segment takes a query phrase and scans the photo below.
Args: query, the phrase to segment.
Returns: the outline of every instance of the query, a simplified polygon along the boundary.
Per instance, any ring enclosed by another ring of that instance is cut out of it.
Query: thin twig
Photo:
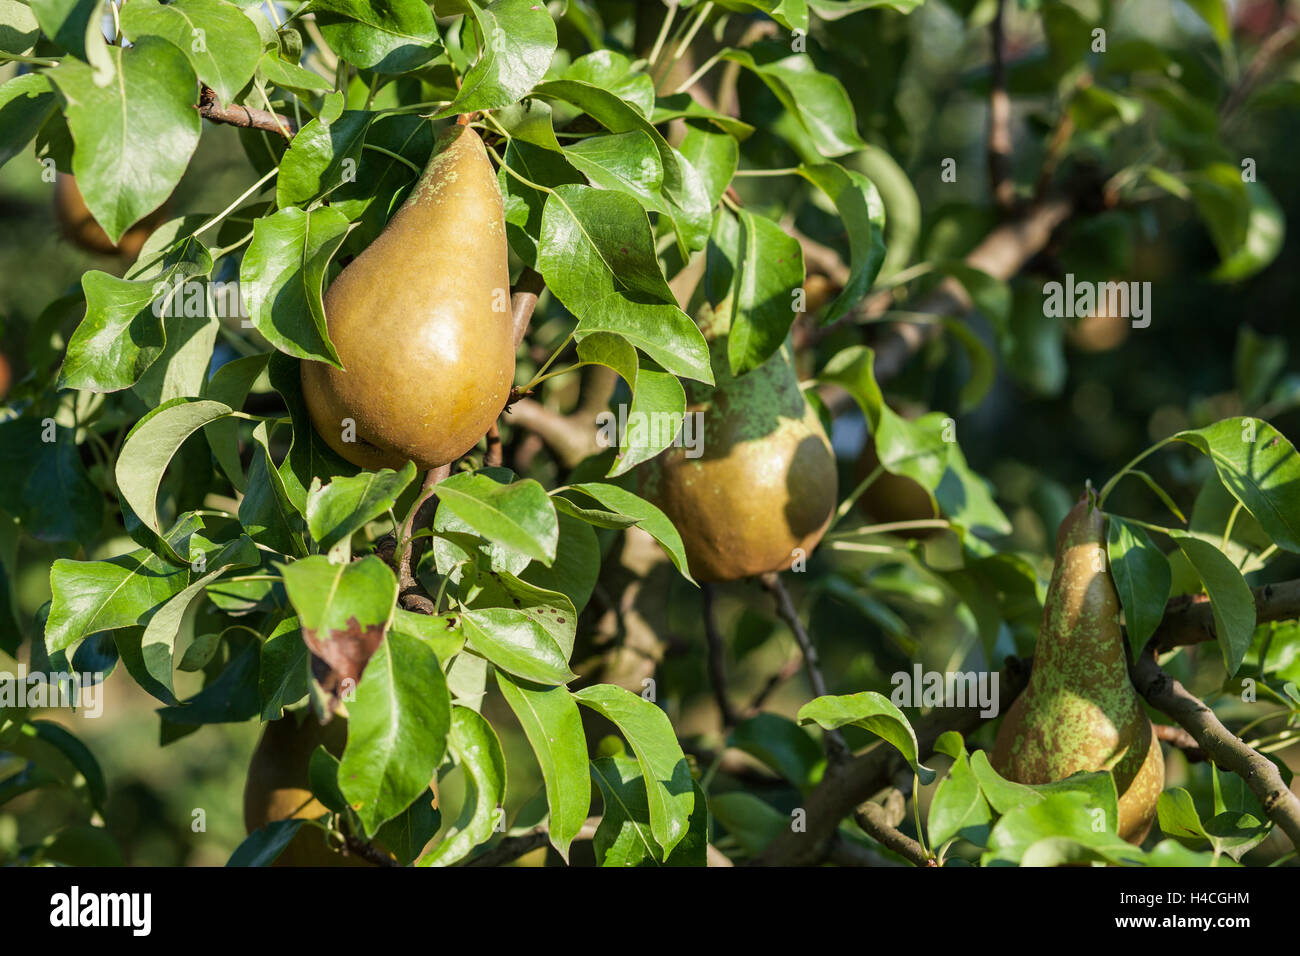
[[[729,699],[725,669],[725,645],[722,637],[718,630],[714,612],[714,593],[712,585],[703,582],[701,589],[705,634],[708,647],[707,664],[710,683],[722,720],[724,730],[736,725],[737,717]]]
[[[525,267],[521,273],[512,294],[511,303],[515,347],[519,346],[527,332],[531,318],[538,300],[545,286],[542,276],[531,268]]]
[[[244,106],[222,106],[217,99],[216,92],[204,85],[200,93],[200,101],[197,108],[200,116],[213,122],[276,133],[291,141],[297,130],[296,123],[290,118],[283,115]]]
[[[503,463],[503,448],[499,430],[498,422],[494,421],[485,436],[486,444],[483,460],[483,467],[500,467]]]
[[[810,685],[815,697],[827,696],[828,692],[816,648],[802,623],[778,573],[770,572],[760,576],[760,584],[774,597],[779,615],[791,629],[802,653]],[[828,755],[833,762],[845,761],[852,753],[838,730],[830,730],[825,732]]]
[[[345,840],[347,851],[377,866],[394,867],[400,867],[401,863],[369,842],[352,835],[346,835]]]

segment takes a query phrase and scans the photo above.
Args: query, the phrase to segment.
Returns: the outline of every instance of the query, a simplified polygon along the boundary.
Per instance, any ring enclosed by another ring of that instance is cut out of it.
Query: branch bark
[[[1153,636],[1157,654],[1177,647],[1218,640],[1210,603],[1206,595],[1177,597],[1167,603],[1164,618]],[[1270,621],[1300,619],[1300,579],[1252,588],[1255,603],[1257,623]]]
[[[1134,685],[1152,706],[1171,717],[1186,730],[1215,765],[1241,776],[1259,800],[1264,811],[1288,837],[1296,848],[1300,850],[1300,799],[1287,788],[1277,768],[1268,758],[1254,750],[1225,728],[1211,708],[1185,689],[1179,682],[1161,668],[1155,659],[1154,644],[1149,643],[1146,650],[1131,672]]]
[[[401,551],[398,560],[399,601],[406,610],[427,614],[436,614],[436,607],[414,577],[413,564],[419,560],[413,535],[416,530],[431,524],[437,504],[436,485],[450,474],[451,465],[447,464],[430,470],[426,474],[420,495],[409,511],[402,529]]]
[[[989,109],[988,168],[991,194],[995,208],[1004,216],[1013,209],[1015,197],[1014,182],[1011,177],[1012,138],[1010,129],[1011,105],[1006,87],[1005,38],[1005,0],[997,0],[996,11],[990,28],[992,44],[992,70]]]
[[[888,822],[886,811],[882,806],[871,801],[867,801],[858,807],[854,815],[855,820],[862,829],[888,849],[900,855],[917,867],[933,867],[937,865],[919,842],[906,835]]]
[[[296,123],[287,116],[244,106],[222,106],[211,88],[203,85],[200,92],[200,101],[197,108],[200,116],[212,122],[276,133],[291,141],[297,131]]]

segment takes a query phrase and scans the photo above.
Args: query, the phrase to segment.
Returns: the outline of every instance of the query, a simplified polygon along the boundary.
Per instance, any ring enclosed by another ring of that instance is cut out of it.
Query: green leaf
[[[616,513],[636,519],[636,524],[658,541],[679,572],[693,583],[687,562],[681,537],[672,523],[659,508],[642,498],[620,487],[611,484],[587,482],[570,486],[571,490],[577,491],[589,496]]]
[[[413,463],[408,462],[399,473],[386,468],[376,472],[364,472],[354,477],[337,477],[323,487],[314,481],[308,495],[306,514],[308,529],[323,551],[327,551],[339,542],[348,539],[368,523],[393,508],[397,499],[415,477],[416,469]]]
[[[557,46],[556,29],[546,5],[527,0],[497,0],[482,8],[471,3],[468,10],[477,23],[484,47],[478,59],[465,75],[455,101],[435,115],[435,119],[463,113],[501,108],[517,103],[546,73]]]
[[[661,194],[663,182],[663,168],[654,142],[644,131],[635,130],[625,133],[594,136],[575,142],[563,150],[566,159],[596,187],[621,192],[631,196],[647,210],[668,215],[669,209]]]
[[[806,730],[787,718],[773,713],[761,713],[737,724],[728,741],[728,745],[744,751],[757,759],[805,793],[820,781],[826,768],[825,754],[819,742],[813,739]]]
[[[686,836],[695,798],[690,772],[670,721],[656,705],[616,685],[601,684],[585,688],[574,695],[578,702],[593,709],[617,725],[636,755],[646,782],[652,832],[655,840],[667,854]]]
[[[252,240],[240,263],[241,290],[251,323],[275,347],[288,355],[325,362],[338,368],[343,368],[328,334],[322,294],[328,264],[346,236],[349,225],[344,215],[331,207],[320,207],[309,212],[291,206],[254,222]]]
[[[505,761],[498,738],[490,725],[474,711],[459,706],[453,708],[447,745],[465,774],[465,793],[461,815],[443,839],[419,861],[419,866],[448,866],[457,862],[476,847],[491,838],[505,797],[506,777]]]
[[[146,36],[129,48],[109,46],[108,55],[112,73],[101,83],[94,68],[66,57],[49,75],[64,100],[64,112],[76,147],[73,157],[73,173],[92,215],[115,243],[128,228],[164,202],[184,173],[199,140],[200,122],[194,73],[183,53],[165,41]]]
[[[1087,793],[1079,791],[1065,791],[1049,794],[1039,802],[1009,810],[994,826],[989,836],[988,849],[983,858],[987,862],[996,860],[1013,862],[1028,866],[1053,866],[1062,862],[1094,859],[1117,863],[1132,862],[1140,858],[1142,851],[1119,838],[1111,824]]]
[[[948,731],[940,737],[935,746],[936,751],[952,756],[954,761],[947,775],[939,782],[930,805],[927,821],[927,829],[930,847],[937,847],[962,834],[982,846],[984,829],[992,822],[992,814],[971,768],[969,758],[959,733]]]
[[[796,313],[795,294],[805,280],[801,246],[774,222],[741,209],[734,215],[724,210],[715,215],[708,253],[708,282],[715,309],[730,314],[730,330],[727,340],[729,365],[733,375],[740,376],[760,366],[783,345]]]
[[[675,376],[640,367],[637,352],[628,341],[619,336],[607,333],[592,333],[577,344],[579,361],[604,365],[618,372],[632,391],[632,402],[626,413],[626,427],[619,423],[616,438],[619,449],[607,477],[617,476],[654,457],[673,443],[681,427],[686,408],[685,390]]]
[[[537,757],[544,780],[550,814],[548,828],[551,843],[567,863],[570,844],[582,828],[590,808],[591,799],[586,740],[579,711],[570,693],[563,687],[546,688],[517,683],[501,671],[495,670],[496,678],[503,695],[518,719]]]
[[[218,367],[203,387],[202,398],[223,403],[235,410],[241,409],[251,388],[266,368],[268,355],[264,353],[230,360]],[[242,493],[246,487],[240,458],[238,422],[232,418],[211,423],[203,431],[218,464],[237,492]]]
[[[608,91],[632,106],[643,116],[650,117],[655,105],[656,94],[653,79],[645,72],[633,68],[633,62],[620,53],[607,49],[601,49],[577,58],[563,71],[562,78],[566,80],[574,80]]]
[[[744,50],[730,49],[723,51],[722,56],[754,72],[769,88],[789,113],[798,120],[823,156],[834,157],[866,148],[856,129],[856,119],[850,98],[838,79],[817,69],[810,57],[803,53],[791,53],[785,44],[765,43]]]
[[[530,616],[515,608],[490,608],[479,610],[463,610],[459,615],[467,646],[502,669],[525,680],[545,685],[564,685],[577,677],[568,666],[567,657],[550,632]]]
[[[327,643],[332,640],[361,641],[372,651],[381,644],[396,602],[397,584],[392,571],[380,558],[372,555],[344,564],[333,564],[323,555],[314,555],[286,565],[279,565],[287,594],[298,614],[305,641]]]
[[[451,704],[441,666],[434,652],[420,640],[392,631],[372,656],[349,707],[348,739],[339,768],[339,786],[348,803],[357,814],[367,834],[375,833],[380,825],[401,813],[427,788],[445,752],[451,721]]]
[[[1256,611],[1253,594],[1241,573],[1226,555],[1215,545],[1179,531],[1169,531],[1170,535],[1196,571],[1209,597],[1217,636],[1227,672],[1230,677],[1237,672],[1250,646],[1256,623]]]
[[[842,290],[825,309],[820,320],[823,325],[835,321],[848,313],[869,291],[884,261],[885,251],[883,232],[885,225],[885,205],[875,185],[865,175],[834,163],[811,166],[803,163],[799,168],[800,174],[824,192],[834,205],[846,230],[850,247],[849,278]]]
[[[251,450],[249,471],[244,494],[240,500],[237,515],[241,524],[250,537],[257,543],[280,553],[302,557],[308,553],[302,530],[302,521],[292,508],[284,483],[271,458],[270,445],[266,422],[259,422],[253,429],[254,444]]]
[[[314,12],[321,31],[332,50],[355,66],[381,73],[403,73],[422,65],[439,53],[438,35],[431,10],[422,0],[312,0],[308,8]]]
[[[591,775],[597,782],[602,794],[603,812],[593,840],[593,848],[598,865],[605,867],[662,866],[705,866],[707,861],[708,809],[705,794],[698,784],[694,785],[695,800],[686,835],[666,856],[652,834],[650,811],[645,782],[639,763],[629,756],[602,757],[591,763]]]
[[[162,318],[175,287],[168,284],[175,278],[205,276],[214,265],[204,245],[190,238],[166,255],[163,272],[150,280],[125,280],[99,271],[88,271],[81,277],[86,306],[85,316],[69,341],[59,380],[59,386],[102,392],[121,390],[141,381],[146,372],[164,353],[167,342]],[[186,338],[173,330],[179,340]],[[163,388],[154,389],[160,395]]]
[[[1213,163],[1197,173],[1185,174],[1184,181],[1220,255],[1221,261],[1210,277],[1219,281],[1240,281],[1256,274],[1274,261],[1281,250],[1285,237],[1285,217],[1276,200],[1263,183],[1244,181],[1242,169],[1226,163]]]
[[[327,123],[323,114],[307,123],[294,137],[282,160],[277,181],[277,204],[283,208],[304,205],[350,180],[348,162],[359,164],[371,114],[361,110],[349,110]],[[331,218],[331,235],[334,222]]]
[[[0,167],[26,148],[59,105],[48,79],[44,74],[30,73],[12,78],[0,86]],[[26,11],[25,7],[14,2],[15,8]]]
[[[199,399],[175,399],[151,411],[141,418],[127,435],[116,464],[115,477],[119,492],[144,525],[159,536],[169,557],[181,564],[186,561],[166,544],[156,508],[156,499],[164,471],[184,441],[205,424],[228,416],[232,409],[222,403]]]
[[[259,867],[270,866],[280,855],[297,834],[303,825],[311,826],[302,818],[291,818],[271,822],[256,830],[241,842],[225,865],[229,867]]]
[[[549,565],[555,559],[558,535],[558,525],[554,507],[542,486],[537,481],[529,479],[503,484],[483,474],[461,473],[442,481],[438,486],[439,510],[445,508],[483,537]]]
[[[305,516],[308,490],[314,478],[325,480],[338,475],[355,475],[359,469],[334,452],[315,431],[302,393],[299,361],[281,353],[272,353],[268,366],[268,374],[272,385],[285,401],[292,421],[292,442],[288,454],[278,469],[286,492],[295,509]]]
[[[915,734],[909,722],[899,709],[883,695],[875,692],[864,692],[852,695],[818,697],[801,707],[797,714],[797,720],[801,723],[815,722],[827,731],[847,725],[859,727],[879,736],[898,750],[923,783],[929,783],[934,777],[934,771],[920,764]]]
[[[1161,622],[1172,583],[1172,577],[1168,561],[1141,527],[1108,514],[1108,553],[1112,576],[1124,610],[1126,628],[1134,659],[1138,658],[1147,641]]]
[[[1193,446],[1210,458],[1224,485],[1246,508],[1278,546],[1289,551],[1300,552],[1300,457],[1289,440],[1268,423],[1256,418],[1237,417],[1225,419],[1203,428],[1179,432],[1174,437]]]
[[[620,334],[669,372],[713,384],[707,345],[696,324],[679,309],[656,258],[652,234],[645,213],[631,196],[577,185],[557,186],[545,203],[536,263],[550,290],[579,320],[575,335],[580,339],[596,331]]]
[[[102,522],[103,496],[86,471],[71,429],[48,425],[35,418],[26,417],[0,422],[0,502],[18,521],[25,533],[39,540],[89,542],[97,537]]]
[[[254,566],[259,563],[259,556],[253,541],[242,534],[238,539],[222,546],[209,561],[201,550],[192,543],[190,549],[191,568],[196,571],[207,571],[201,577],[193,578],[186,588],[163,603],[148,621],[140,643],[146,671],[174,694],[172,675],[175,665],[175,644],[185,615],[194,599],[208,584],[229,569]]]
[[[258,677],[259,697],[261,704],[261,717],[263,721],[277,720],[283,716],[285,707],[294,704],[308,694],[310,679],[309,653],[302,639],[299,621],[296,616],[289,616],[279,621],[273,628],[262,645]]]
[[[744,791],[734,791],[714,795],[710,801],[710,807],[718,823],[752,856],[758,855],[774,840],[790,829],[790,818],[754,794]]]
[[[122,8],[121,25],[124,35],[134,43],[147,35],[166,40],[186,55],[199,80],[212,88],[222,104],[230,104],[252,77],[262,53],[261,41],[254,23],[236,6],[223,0],[180,0],[164,5],[154,0],[140,0]]]

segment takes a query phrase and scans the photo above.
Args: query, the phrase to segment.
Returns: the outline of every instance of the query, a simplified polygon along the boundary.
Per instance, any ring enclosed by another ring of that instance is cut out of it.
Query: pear
[[[249,834],[270,822],[292,818],[319,819],[329,810],[314,798],[309,787],[309,766],[312,753],[321,745],[336,756],[340,756],[346,742],[346,721],[338,717],[323,727],[308,713],[300,723],[293,714],[268,723],[251,761],[244,791],[244,815],[246,828]],[[357,855],[336,851],[327,842],[325,833],[317,827],[303,825],[275,862],[275,866],[372,866]]]
[[[1150,829],[1164,782],[1164,764],[1159,742],[1128,675],[1125,646],[1119,621],[1120,603],[1106,565],[1104,516],[1088,494],[1068,514],[1058,530],[1055,566],[1047,594],[1030,681],[1007,714],[997,734],[992,764],[1004,777],[1027,785],[1058,781],[1078,772],[1112,771],[1119,796],[1118,836],[1139,845]]]
[[[54,205],[56,216],[65,237],[83,249],[104,255],[118,255],[129,261],[136,258],[148,237],[167,217],[166,206],[161,207],[127,230],[116,245],[93,217],[73,176],[59,172],[56,179]]]
[[[858,507],[872,524],[879,524],[934,519],[939,516],[931,497],[924,487],[911,478],[882,470],[857,500]],[[881,464],[873,440],[868,439],[859,457],[856,467],[856,481],[861,482]],[[920,539],[939,534],[939,529],[901,529],[892,533],[903,537]]]
[[[454,461],[478,443],[502,410],[513,382],[515,362],[503,204],[495,173],[479,135],[470,127],[454,126],[441,133],[430,161],[407,199],[374,242],[342,270],[323,297],[328,330],[344,370],[309,360],[300,366],[304,395],[313,425],[326,443],[348,461],[367,469],[402,468],[408,459],[424,470]]]
[[[788,343],[759,368],[737,378],[730,374],[726,356],[726,317],[706,308],[699,321],[710,343],[716,388],[688,382],[688,414],[702,413],[703,428],[700,457],[687,458],[687,448],[670,448],[646,464],[641,475],[641,491],[667,514],[681,534],[691,574],[699,581],[727,581],[785,569],[813,550],[830,524],[838,492],[835,456],[817,415],[800,390]]]

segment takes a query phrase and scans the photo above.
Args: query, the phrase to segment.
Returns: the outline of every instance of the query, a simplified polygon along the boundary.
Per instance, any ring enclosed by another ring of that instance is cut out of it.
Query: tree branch
[[[1171,717],[1186,730],[1215,765],[1240,776],[1259,800],[1264,811],[1288,837],[1300,850],[1300,799],[1288,789],[1275,765],[1225,728],[1211,708],[1189,692],[1175,679],[1161,668],[1155,659],[1155,645],[1152,641],[1131,671],[1134,685],[1152,706]]]
[[[888,849],[900,855],[917,867],[937,867],[936,862],[919,842],[906,835],[889,823],[885,809],[879,804],[868,800],[858,807],[854,815],[855,820],[862,829]]]
[[[760,576],[760,583],[774,598],[779,616],[785,621],[793,633],[802,653],[811,688],[815,697],[827,696],[828,692],[824,677],[821,672],[819,658],[815,646],[803,625],[778,573],[770,572]],[[833,763],[847,760],[851,753],[839,730],[827,730],[825,734],[828,755]]]
[[[987,157],[991,193],[995,208],[1004,216],[1013,209],[1015,197],[1015,184],[1011,177],[1012,138],[1010,128],[1011,106],[1006,87],[1005,47],[1006,43],[1004,24],[1005,0],[997,0],[996,10],[990,27],[992,44],[992,67],[989,112],[989,127]]]
[[[538,300],[545,287],[543,277],[531,268],[525,267],[521,273],[513,291],[511,299],[512,318],[514,334],[514,343],[517,349],[525,336]]]
[[[1183,752],[1190,763],[1202,762],[1207,759],[1196,740],[1184,729],[1177,726],[1161,724],[1153,724],[1155,735],[1158,739]]]
[[[1153,637],[1157,654],[1177,647],[1218,640],[1211,605],[1205,594],[1176,597],[1167,603],[1164,616]],[[1257,623],[1281,620],[1300,619],[1300,579],[1260,586],[1252,589],[1255,602]]]
[[[217,99],[215,91],[206,86],[201,86],[200,101],[197,108],[201,117],[213,122],[276,133],[291,141],[297,130],[296,123],[287,116],[244,106],[222,106]]]
[[[419,560],[414,548],[415,542],[413,535],[416,529],[431,525],[437,504],[436,485],[450,474],[451,465],[447,464],[430,470],[426,473],[421,493],[409,511],[402,529],[401,551],[398,560],[399,601],[406,610],[427,614],[436,614],[436,607],[415,578],[412,569],[414,560]]]

